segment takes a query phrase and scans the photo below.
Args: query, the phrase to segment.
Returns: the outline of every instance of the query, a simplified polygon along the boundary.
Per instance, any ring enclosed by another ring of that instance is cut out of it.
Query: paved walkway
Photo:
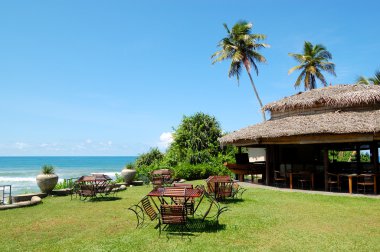
[[[366,194],[354,194],[335,192],[318,191],[306,190],[293,189],[285,188],[281,188],[263,185],[259,184],[255,184],[250,182],[239,182],[240,185],[244,187],[249,187],[265,189],[278,191],[287,192],[291,193],[296,192],[311,194],[323,195],[334,196],[356,197],[362,197],[369,198],[380,199],[380,195]]]

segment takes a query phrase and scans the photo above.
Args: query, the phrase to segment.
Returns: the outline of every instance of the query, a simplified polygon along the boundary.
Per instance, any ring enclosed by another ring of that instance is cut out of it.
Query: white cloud
[[[165,149],[174,141],[172,132],[163,132],[160,136],[160,142],[158,144],[160,148],[164,148]]]
[[[22,150],[29,146],[28,144],[21,142],[17,142],[14,144],[16,149]]]

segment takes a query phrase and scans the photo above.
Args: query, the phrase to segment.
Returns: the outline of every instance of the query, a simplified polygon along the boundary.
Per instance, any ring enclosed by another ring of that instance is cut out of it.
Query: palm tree
[[[260,105],[261,110],[263,105],[256,88],[250,73],[252,66],[258,76],[258,68],[255,62],[266,62],[266,58],[256,51],[270,46],[267,44],[257,42],[265,39],[267,35],[261,34],[252,34],[251,32],[253,24],[245,21],[238,21],[230,30],[226,24],[222,24],[226,30],[228,35],[220,41],[218,45],[221,49],[212,55],[211,58],[214,59],[212,63],[213,64],[229,59],[231,62],[228,74],[229,78],[236,76],[239,85],[239,79],[242,67],[244,65],[249,77],[257,99]],[[262,114],[264,121],[266,121],[265,112],[262,110]]]
[[[365,84],[380,85],[380,72],[379,70],[375,72],[375,76],[370,78],[367,78],[363,76],[360,76],[357,81],[357,84]]]
[[[301,64],[290,69],[288,73],[289,74],[296,70],[302,70],[294,85],[296,87],[300,86],[303,79],[304,81],[304,86],[305,90],[309,90],[317,88],[316,81],[318,78],[324,86],[328,86],[326,80],[321,71],[325,71],[335,76],[335,64],[327,60],[333,59],[331,54],[323,45],[319,44],[314,46],[309,42],[305,41],[303,50],[303,54],[288,53],[290,57],[291,56]]]

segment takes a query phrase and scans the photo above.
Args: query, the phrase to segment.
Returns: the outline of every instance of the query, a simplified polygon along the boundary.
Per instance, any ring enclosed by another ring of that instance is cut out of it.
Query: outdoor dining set
[[[78,196],[82,200],[92,199],[106,196],[113,195],[117,190],[118,185],[112,183],[112,179],[107,175],[103,174],[97,174],[95,173],[91,175],[82,176],[71,182],[72,186],[72,191],[71,196]]]
[[[211,176],[206,181],[207,187],[200,185],[193,186],[193,184],[174,182],[170,183],[170,174],[163,174],[159,182],[159,176],[156,171],[152,176],[153,189],[135,205],[128,208],[135,213],[137,220],[137,227],[141,227],[148,217],[151,221],[158,220],[158,227],[161,234],[162,226],[166,228],[167,226],[176,225],[180,227],[182,232],[188,229],[188,222],[194,221],[199,216],[198,220],[203,222],[207,219],[212,219],[213,222],[218,223],[220,215],[229,209],[225,206],[221,206],[220,202],[228,198],[232,198],[241,197],[245,189],[242,188],[228,176]],[[201,214],[198,213],[200,205],[204,203],[205,211]]]
[[[326,186],[325,190],[332,192],[333,191],[341,192],[344,184],[347,191],[351,194],[354,192],[354,184],[356,184],[356,193],[370,193],[377,194],[377,173],[366,173],[344,172],[327,172],[325,176],[326,176]],[[273,182],[274,186],[281,187],[288,187],[292,189],[296,186],[300,189],[307,189],[314,190],[314,178],[315,174],[309,171],[289,172],[284,174],[275,169]]]

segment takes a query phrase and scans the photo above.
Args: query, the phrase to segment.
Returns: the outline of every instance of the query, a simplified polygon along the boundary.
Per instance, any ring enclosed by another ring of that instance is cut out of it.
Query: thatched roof
[[[267,110],[273,112],[282,112],[297,109],[306,109],[321,106],[338,108],[373,105],[380,102],[380,86],[374,85],[336,85],[299,93],[268,104],[263,107],[263,110]]]
[[[221,145],[234,144],[238,145],[240,144],[245,145],[262,143],[269,139],[273,141],[280,141],[280,138],[284,139],[284,138],[297,136],[301,138],[307,136],[315,136],[347,134],[355,134],[359,135],[368,134],[372,135],[380,134],[380,110],[356,112],[358,111],[340,111],[317,114],[310,115],[294,116],[287,117],[275,120],[271,120],[244,128],[229,134],[219,139]],[[362,87],[354,87],[357,88],[362,89]],[[323,140],[321,136],[321,143]]]

